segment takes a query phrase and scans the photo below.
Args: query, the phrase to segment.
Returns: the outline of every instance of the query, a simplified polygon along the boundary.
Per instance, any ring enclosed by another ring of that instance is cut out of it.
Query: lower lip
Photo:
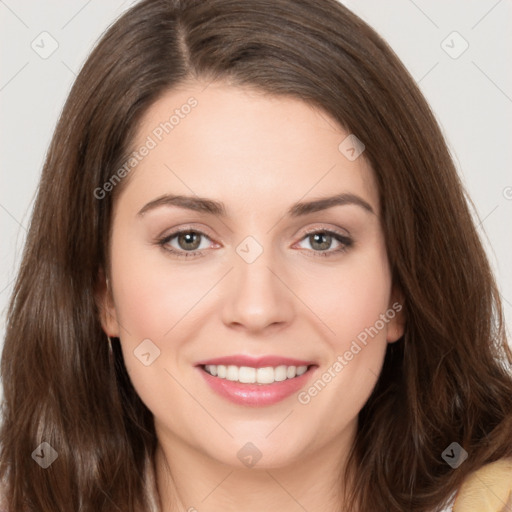
[[[242,383],[212,376],[201,367],[197,367],[204,379],[216,393],[234,403],[240,405],[255,406],[267,406],[275,404],[298,392],[307,382],[316,368],[316,366],[311,366],[305,373],[300,376],[269,384],[250,384]]]

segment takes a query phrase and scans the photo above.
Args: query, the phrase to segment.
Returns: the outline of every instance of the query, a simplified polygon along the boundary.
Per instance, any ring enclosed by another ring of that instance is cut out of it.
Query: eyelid
[[[183,232],[196,232],[200,234],[205,236],[211,240],[212,240],[212,236],[209,232],[208,228],[191,223],[192,224],[181,224],[176,227],[166,229],[162,234],[156,237],[156,239],[160,240],[163,238],[167,238],[171,236],[174,236]]]
[[[350,238],[351,236],[349,230],[329,225],[319,223],[305,229],[302,233],[302,237],[312,233],[315,233],[320,231],[331,232],[335,233],[343,237]]]

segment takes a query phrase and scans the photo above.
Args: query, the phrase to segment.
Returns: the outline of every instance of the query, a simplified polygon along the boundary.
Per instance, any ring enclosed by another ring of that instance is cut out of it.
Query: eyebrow
[[[142,207],[136,216],[142,216],[149,211],[162,206],[175,206],[186,209],[210,214],[224,218],[227,217],[227,211],[224,203],[209,199],[195,196],[165,194],[151,201]],[[351,205],[355,205],[360,207],[371,214],[375,214],[375,212],[369,203],[357,195],[350,193],[341,193],[336,195],[305,202],[298,202],[292,205],[287,212],[287,215],[291,217],[300,217],[336,206]]]

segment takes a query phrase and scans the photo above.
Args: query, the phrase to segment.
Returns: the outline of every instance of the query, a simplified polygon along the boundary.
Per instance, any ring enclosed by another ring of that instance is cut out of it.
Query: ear
[[[405,298],[403,292],[395,285],[393,285],[392,291],[386,315],[389,319],[387,327],[387,336],[386,338],[388,343],[393,343],[400,339],[403,335],[405,331]]]
[[[119,337],[119,326],[113,298],[111,286],[109,281],[105,274],[104,270],[101,268],[98,275],[98,278],[95,290],[95,301],[98,307],[101,325],[105,333],[110,337]]]

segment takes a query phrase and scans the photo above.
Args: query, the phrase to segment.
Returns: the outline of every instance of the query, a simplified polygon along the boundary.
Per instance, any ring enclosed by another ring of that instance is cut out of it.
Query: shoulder
[[[453,507],[453,512],[507,512],[512,511],[512,458],[502,459],[486,465],[468,476],[456,494],[455,501]]]

